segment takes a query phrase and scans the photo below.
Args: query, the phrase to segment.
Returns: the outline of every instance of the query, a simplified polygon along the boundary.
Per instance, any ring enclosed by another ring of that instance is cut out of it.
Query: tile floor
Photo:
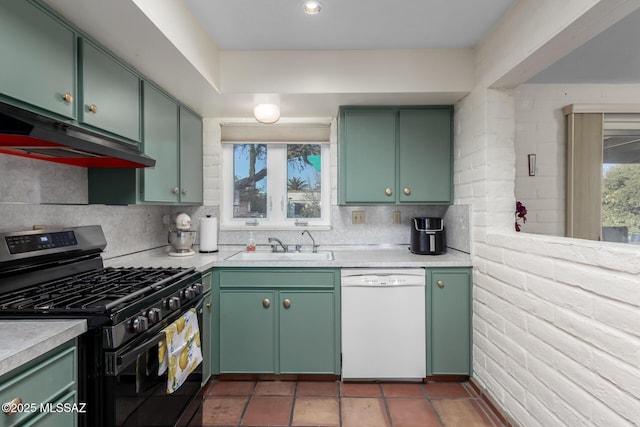
[[[188,427],[201,427],[224,426],[230,427],[251,426],[378,427],[421,427],[444,426],[479,427],[499,427],[504,426],[468,383],[351,383],[329,382],[287,381],[223,381],[214,383],[208,390],[201,408]]]

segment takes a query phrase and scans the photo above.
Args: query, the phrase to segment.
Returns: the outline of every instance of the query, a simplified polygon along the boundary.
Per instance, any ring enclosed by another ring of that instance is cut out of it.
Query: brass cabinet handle
[[[171,191],[171,193],[175,194],[175,195],[179,194],[179,189],[178,187],[174,187]]]
[[[64,101],[69,104],[71,104],[73,101],[73,97],[71,93],[65,93],[62,97],[63,101]]]
[[[12,416],[18,413],[18,406],[22,404],[23,400],[19,397],[17,397],[2,405],[3,407],[3,411],[6,415],[11,416]]]
[[[208,303],[204,306],[206,306],[206,308],[210,309],[212,305],[211,303]]]
[[[187,195],[188,191],[185,189],[183,189],[181,193],[183,194],[181,195]]]
[[[438,280],[436,283],[438,287],[443,288],[444,286],[444,282],[442,280]]]
[[[270,300],[267,298],[265,298],[262,302],[263,307],[266,308],[270,307]]]
[[[411,189],[409,187],[405,187],[403,190],[404,194],[406,195],[410,195],[411,193]]]
[[[283,306],[288,309],[289,307],[290,309],[291,304],[291,300],[287,299],[286,298],[283,302]]]
[[[98,110],[97,106],[94,104],[92,104],[88,106],[88,111],[95,114]]]
[[[391,196],[393,193],[392,189],[390,188],[386,188],[385,193],[387,196]]]

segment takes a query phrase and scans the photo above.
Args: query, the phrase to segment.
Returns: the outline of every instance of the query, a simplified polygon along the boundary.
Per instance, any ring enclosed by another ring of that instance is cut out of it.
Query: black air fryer
[[[411,240],[410,247],[411,253],[422,255],[437,255],[445,253],[446,249],[445,244],[445,231],[442,218],[432,217],[412,217]]]

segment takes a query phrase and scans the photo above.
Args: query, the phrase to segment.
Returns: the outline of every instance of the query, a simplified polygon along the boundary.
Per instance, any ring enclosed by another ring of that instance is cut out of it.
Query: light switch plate
[[[352,214],[352,224],[364,224],[365,222],[365,212],[363,211],[353,211]]]

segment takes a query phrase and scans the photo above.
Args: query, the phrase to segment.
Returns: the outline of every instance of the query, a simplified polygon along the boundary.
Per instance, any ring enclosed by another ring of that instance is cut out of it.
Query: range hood
[[[34,113],[5,104],[0,104],[0,153],[20,156],[82,167],[99,168],[139,168],[155,166],[156,160],[138,152],[137,147],[93,132]]]

